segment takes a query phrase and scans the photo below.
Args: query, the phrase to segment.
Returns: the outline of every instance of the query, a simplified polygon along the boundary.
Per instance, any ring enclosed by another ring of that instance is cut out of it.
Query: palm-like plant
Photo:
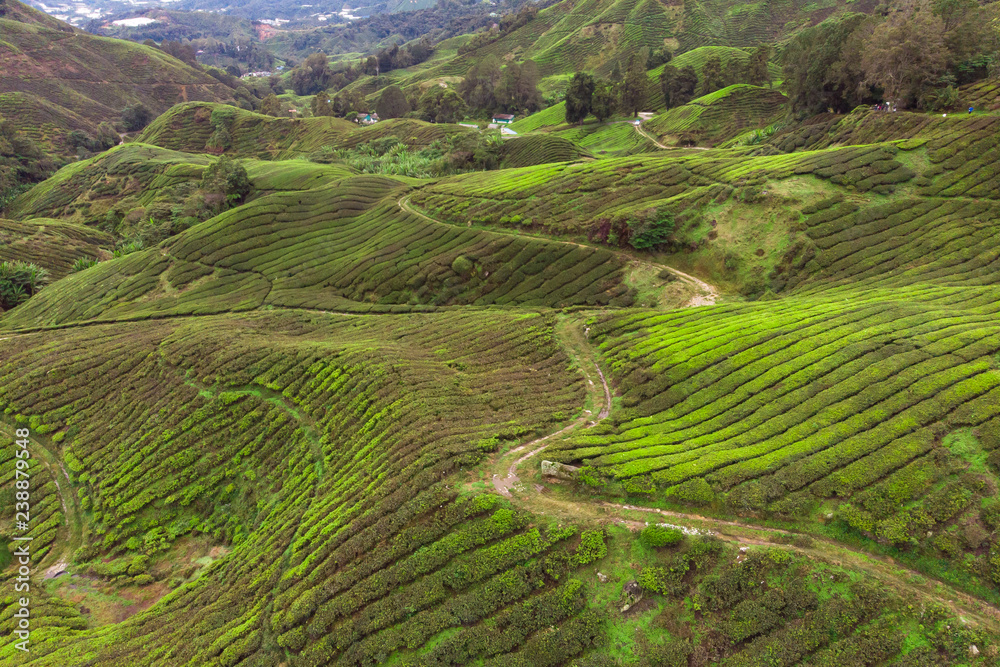
[[[7,309],[12,308],[23,302],[38,292],[49,279],[49,274],[47,270],[32,263],[20,261],[0,261],[0,307]]]

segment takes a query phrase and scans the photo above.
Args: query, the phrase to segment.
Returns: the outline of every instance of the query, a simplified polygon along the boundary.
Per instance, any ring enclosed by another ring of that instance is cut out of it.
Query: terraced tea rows
[[[436,223],[402,211],[396,201],[407,193],[402,183],[385,177],[355,177],[307,191],[271,194],[193,227],[173,238],[166,247],[135,253],[115,262],[103,263],[49,287],[7,317],[7,325],[21,327],[58,324],[97,318],[103,320],[255,309],[265,304],[342,310],[392,309],[395,305],[448,304],[554,306],[575,305],[629,305],[632,291],[622,283],[623,261],[608,251],[497,234]]]
[[[971,462],[949,452],[946,437],[970,439],[968,457],[1000,445],[1000,377],[995,358],[1000,342],[995,325],[996,295],[970,294],[963,298],[937,292],[921,302],[892,301],[862,292],[844,292],[849,298],[789,298],[779,302],[659,315],[650,313],[606,319],[592,328],[620,387],[627,410],[614,426],[575,438],[559,459],[592,465],[634,492],[664,489],[668,496],[690,501],[727,503],[737,510],[765,510],[800,518],[812,517],[829,498],[858,500],[894,488],[898,502],[918,501],[952,470],[964,471]],[[880,506],[867,528],[872,534],[905,542],[922,530],[942,531],[976,521],[991,526],[974,500],[997,482],[991,472],[973,466],[974,475],[952,481],[948,493],[964,494],[961,501],[925,500],[939,503],[934,510]],[[994,589],[986,557],[970,565],[972,585]]]
[[[16,222],[0,218],[0,260],[12,261],[19,260],[33,263],[49,271],[52,280],[68,275],[76,261],[82,258],[96,259],[107,253],[113,242],[109,235],[92,229],[52,219],[34,218],[26,222]]]
[[[452,471],[467,467],[500,442],[546,427],[576,405],[583,390],[551,335],[550,317],[493,313],[487,316],[451,314],[364,319],[313,315],[268,315],[198,319],[198,323],[134,323],[18,337],[5,351],[3,403],[17,414],[32,414],[36,429],[65,434],[65,454],[95,529],[84,553],[107,552],[124,560],[137,546],[158,554],[192,530],[235,544],[233,551],[209,570],[224,586],[188,586],[162,601],[156,615],[141,614],[122,626],[93,630],[89,649],[57,628],[36,630],[46,650],[34,656],[37,664],[81,664],[114,659],[156,664],[237,663],[276,643],[298,654],[301,662],[336,659],[345,664],[376,664],[394,649],[416,648],[447,628],[486,618],[520,599],[536,610],[535,620],[518,620],[500,644],[465,649],[489,653],[515,651],[537,623],[578,636],[583,588],[558,576],[572,567],[571,531],[535,527],[495,497],[462,498],[442,480]],[[481,623],[465,631],[466,642],[491,631]],[[212,627],[179,621],[192,616],[215,619]],[[592,630],[577,647],[552,650],[583,650],[592,639]],[[92,378],[103,378],[97,393]],[[539,393],[555,399],[537,402]]]
[[[555,136],[538,135],[540,136],[519,137],[506,140],[504,144],[504,157],[502,165],[505,168],[515,168],[555,162],[568,162],[591,156],[569,139]]]
[[[138,138],[140,142],[188,153],[219,153],[264,159],[285,159],[308,155],[325,147],[348,148],[391,135],[398,137],[409,146],[424,146],[453,135],[469,132],[468,128],[451,124],[433,124],[411,119],[390,119],[371,126],[362,127],[342,119],[330,117],[318,117],[295,119],[271,117],[223,105],[199,103],[177,105],[151,123]],[[231,138],[228,144],[218,144],[219,127]]]
[[[644,127],[669,143],[705,143],[712,145],[733,137],[748,129],[764,127],[782,119],[786,113],[787,101],[784,95],[775,90],[741,84],[737,84],[698,98],[685,105],[673,108],[645,123]]]

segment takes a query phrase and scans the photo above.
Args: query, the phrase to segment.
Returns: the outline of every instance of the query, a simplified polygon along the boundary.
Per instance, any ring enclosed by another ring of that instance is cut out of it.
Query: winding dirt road
[[[580,429],[588,420],[586,409],[584,415],[556,432],[513,449],[494,463],[493,485],[497,492],[527,507],[534,513],[564,517],[568,520],[623,524],[637,531],[649,523],[641,515],[650,515],[653,522],[666,523],[690,533],[712,534],[737,544],[773,546],[802,553],[812,558],[865,571],[891,587],[942,603],[958,616],[1000,631],[1000,608],[957,589],[944,582],[898,564],[891,558],[859,550],[824,537],[741,521],[735,521],[638,505],[589,500],[567,492],[554,492],[541,484],[523,485],[517,474],[518,467],[542,452],[559,438]],[[556,332],[584,374],[588,385],[587,406],[600,399],[601,406],[597,419],[588,423],[591,427],[609,415],[612,403],[611,393],[587,339],[588,330],[578,321],[565,319]],[[601,389],[592,380],[589,369],[594,370],[600,379]],[[781,538],[802,538],[798,544],[789,544]],[[511,461],[511,457],[526,449],[530,450]]]

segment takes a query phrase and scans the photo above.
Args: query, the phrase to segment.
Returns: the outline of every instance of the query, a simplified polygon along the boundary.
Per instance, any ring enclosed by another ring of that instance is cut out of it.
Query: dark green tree
[[[646,100],[648,79],[645,72],[644,59],[640,59],[637,55],[632,55],[629,60],[622,86],[621,103],[622,109],[636,116]]]
[[[701,95],[706,95],[722,88],[726,85],[725,84],[722,73],[722,65],[721,60],[718,56],[707,59],[701,70]]]
[[[274,93],[270,93],[262,101],[259,110],[261,114],[272,116],[281,116],[281,104],[277,97]]]
[[[537,87],[540,77],[537,66],[533,61],[529,60],[521,64],[511,63],[503,68],[499,82],[496,88],[496,100],[499,107],[508,112],[517,113],[529,113],[541,108],[541,94]]]
[[[153,117],[152,113],[143,103],[136,103],[126,107],[122,112],[121,117],[123,124],[128,131],[137,131],[142,129],[147,126]]]
[[[333,75],[325,54],[319,52],[310,55],[302,64],[292,70],[290,78],[292,87],[297,95],[310,95],[326,89],[329,85]]]
[[[595,86],[593,75],[577,72],[571,81],[565,97],[565,119],[568,124],[580,123],[591,113]]]
[[[466,76],[458,86],[457,90],[471,109],[483,110],[489,112],[493,111],[497,104],[496,90],[501,80],[502,72],[500,60],[492,53],[483,58],[471,68]]]
[[[591,110],[599,122],[603,122],[614,114],[617,109],[617,99],[614,86],[611,82],[602,79],[595,82],[594,92],[592,99],[592,106]]]
[[[725,86],[748,82],[747,63],[743,60],[737,57],[730,57],[723,66],[722,77]]]
[[[660,82],[667,108],[671,108],[685,104],[693,98],[698,82],[697,73],[691,65],[678,69],[668,63],[661,74]]]
[[[762,86],[771,84],[771,77],[768,67],[768,63],[770,59],[771,50],[768,45],[760,45],[753,52],[747,66],[747,82],[753,85]]]
[[[204,172],[200,186],[206,194],[220,196],[223,202],[229,206],[241,204],[252,191],[252,184],[246,170],[242,165],[226,156],[222,156],[207,168]],[[221,205],[217,208],[223,209],[227,207]]]
[[[860,52],[856,47],[875,20],[863,14],[847,14],[832,18],[802,31],[787,44],[782,53],[783,80],[793,109],[808,114],[821,112],[830,107],[836,111],[845,112],[872,98],[861,84],[865,74],[860,70]]]
[[[328,91],[322,91],[314,96],[310,103],[310,109],[314,117],[329,116],[335,115],[334,108],[331,98]]]
[[[429,88],[419,99],[418,106],[421,116],[426,121],[440,123],[456,123],[464,119],[468,110],[464,100],[452,89],[434,85]]]
[[[392,85],[384,89],[376,104],[375,110],[379,117],[383,119],[396,118],[401,118],[411,111],[410,105],[404,93],[400,87],[396,85]]]

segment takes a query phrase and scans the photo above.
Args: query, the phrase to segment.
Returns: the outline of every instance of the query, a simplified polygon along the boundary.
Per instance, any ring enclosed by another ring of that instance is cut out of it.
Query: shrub
[[[144,249],[144,243],[140,240],[136,240],[124,244],[114,249],[113,256],[116,258],[122,257],[127,255]]]
[[[452,270],[461,275],[467,275],[471,273],[475,266],[472,260],[464,256],[460,255],[452,262],[451,266]]]
[[[231,204],[241,203],[252,191],[252,185],[246,170],[243,166],[227,157],[223,156],[205,170],[200,187],[207,192],[223,196],[225,200]]]
[[[674,498],[682,502],[698,505],[707,505],[711,503],[715,500],[715,492],[705,479],[699,477],[684,482],[667,490],[666,495]]]
[[[96,265],[100,262],[97,259],[88,257],[81,257],[75,261],[71,268],[72,272],[76,272],[81,271]]]
[[[631,229],[630,239],[629,243],[636,249],[648,249],[660,244],[670,242],[675,228],[675,222],[672,213],[665,209],[656,209],[643,214],[638,220],[629,220],[628,224]]]
[[[672,546],[681,542],[684,538],[684,533],[677,529],[652,525],[645,528],[641,531],[639,539],[642,544],[648,547],[655,547]]]
[[[121,118],[123,124],[128,131],[137,131],[146,127],[152,119],[153,115],[151,111],[141,103],[137,103],[128,106],[122,111]]]
[[[588,564],[606,556],[608,551],[604,539],[604,534],[602,530],[591,530],[581,533],[581,542],[574,555],[573,560],[575,564],[580,565]]]
[[[6,310],[14,307],[28,299],[40,290],[49,277],[48,271],[32,263],[20,261],[0,261],[0,307]]]

